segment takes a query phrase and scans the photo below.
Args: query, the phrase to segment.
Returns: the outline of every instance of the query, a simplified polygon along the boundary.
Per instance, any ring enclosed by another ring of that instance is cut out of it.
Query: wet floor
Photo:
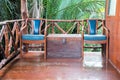
[[[0,79],[3,80],[120,80],[120,74],[114,69],[110,63],[109,62],[106,66],[104,58],[102,57],[100,53],[96,52],[89,53],[85,53],[85,56],[83,61],[80,60],[82,59],[74,59],[70,58],[66,59],[47,59],[47,61],[43,61],[43,56],[42,54],[38,54],[38,52],[32,53],[34,52],[30,52],[30,53],[24,55],[24,56],[21,60],[19,57],[15,59],[8,65],[0,71]]]

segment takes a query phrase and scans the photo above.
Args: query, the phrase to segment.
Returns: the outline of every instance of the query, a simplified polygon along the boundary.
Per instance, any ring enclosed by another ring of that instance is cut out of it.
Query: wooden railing
[[[8,63],[19,54],[20,50],[19,52],[19,43],[20,35],[19,37],[20,33],[20,30],[21,26],[25,25],[24,24],[23,20],[19,19],[21,20],[12,20],[1,22],[0,23],[0,69],[6,65]]]
[[[82,30],[83,26],[82,28],[83,24],[83,20],[47,20],[47,27],[45,28],[48,28],[44,31],[46,32],[54,34],[78,34],[82,33]],[[48,31],[48,29],[49,29],[49,30]]]
[[[47,26],[45,32],[48,32],[46,34],[50,33],[53,34],[82,34],[83,30],[85,31],[83,32],[87,32],[87,28],[85,27],[88,27],[88,19],[80,20],[52,20],[48,19],[47,22]],[[96,20],[98,24],[97,29],[101,28],[102,25],[106,26],[105,25],[105,20],[99,19],[94,19]]]

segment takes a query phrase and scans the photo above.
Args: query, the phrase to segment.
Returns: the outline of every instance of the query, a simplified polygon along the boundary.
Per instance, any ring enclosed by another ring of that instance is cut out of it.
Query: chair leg
[[[24,50],[24,52],[28,52],[28,45],[30,44],[24,44],[23,52]]]
[[[22,43],[20,39],[20,56],[22,59]]]
[[[102,57],[104,57],[104,46],[105,45],[101,44],[102,48]]]
[[[106,48],[105,50],[106,46],[105,44],[101,44],[102,46],[102,56],[105,57],[106,52]]]
[[[82,63],[84,59],[84,40],[82,40]]]
[[[47,58],[46,47],[46,40],[44,43],[44,59],[46,62]]]
[[[108,53],[108,41],[106,44],[106,63],[108,63],[109,56]]]

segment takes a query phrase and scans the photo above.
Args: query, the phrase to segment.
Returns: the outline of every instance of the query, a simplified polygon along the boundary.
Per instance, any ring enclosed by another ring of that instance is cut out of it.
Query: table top
[[[50,34],[46,37],[76,37],[74,38],[78,37],[82,37],[81,34]]]

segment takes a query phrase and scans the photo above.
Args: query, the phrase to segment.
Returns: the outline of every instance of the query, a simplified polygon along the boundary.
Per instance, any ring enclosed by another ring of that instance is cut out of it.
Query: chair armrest
[[[107,37],[108,39],[109,34],[109,30],[108,30],[106,26],[105,28],[105,20],[102,20],[103,30],[104,31],[105,29],[105,34]]]
[[[107,37],[108,39],[109,33],[108,29],[104,26],[103,29],[105,30],[105,34]]]

